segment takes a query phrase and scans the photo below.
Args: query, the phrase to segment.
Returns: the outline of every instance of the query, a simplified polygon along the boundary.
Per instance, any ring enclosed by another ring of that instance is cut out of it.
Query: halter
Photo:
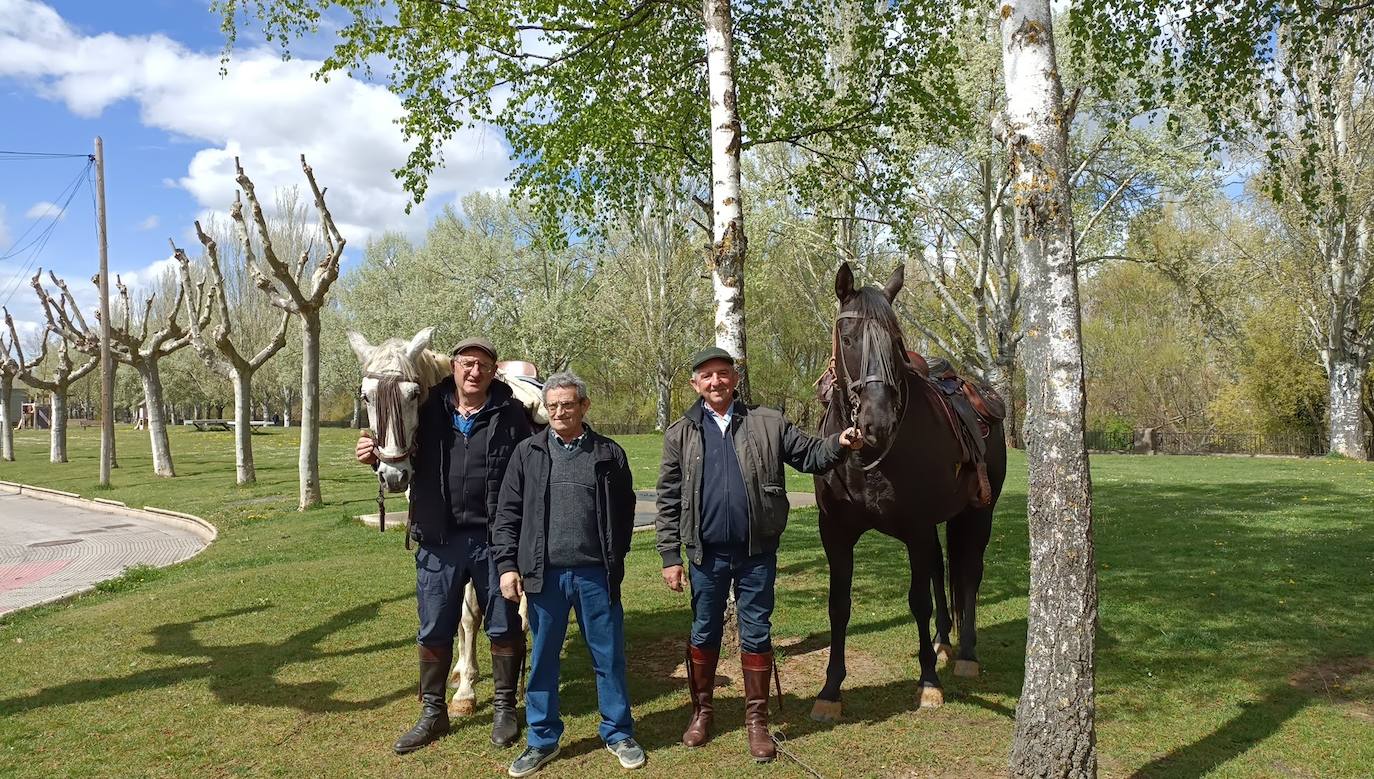
[[[417,445],[416,441],[407,442],[405,432],[399,419],[400,413],[400,398],[395,396],[395,386],[401,381],[409,381],[403,375],[365,372],[362,377],[376,379],[379,383],[379,392],[385,392],[386,398],[379,396],[377,403],[378,420],[374,420],[376,428],[380,433],[381,441],[374,435],[374,454],[380,462],[393,463],[408,460],[415,452]],[[398,440],[396,444],[402,448],[399,454],[387,455],[381,451],[392,426],[394,416]]]
[[[853,311],[840,311],[832,331],[832,349],[831,364],[842,390],[845,402],[846,421],[852,425],[856,423],[860,412],[863,389],[870,383],[893,384],[898,392],[898,419],[896,428],[877,458],[860,468],[864,471],[870,471],[877,467],[891,451],[897,437],[896,431],[904,422],[909,400],[908,383],[903,375],[889,376],[870,372],[870,338],[864,337],[862,343],[859,369],[863,376],[856,379],[850,377],[847,365],[840,353],[840,320],[850,319],[862,321],[862,330],[866,331],[869,322],[879,327],[897,342],[898,352],[902,358],[902,366],[909,371],[911,366],[906,360],[906,352],[900,332],[895,333],[874,317],[865,316]]]

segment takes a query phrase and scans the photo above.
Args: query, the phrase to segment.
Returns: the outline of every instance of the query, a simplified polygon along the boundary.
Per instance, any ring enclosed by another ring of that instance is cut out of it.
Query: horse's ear
[[[374,348],[361,333],[351,330],[346,333],[351,347],[361,362],[365,365],[367,362]]]
[[[432,326],[423,329],[416,333],[407,345],[407,356],[412,361],[419,357],[423,350],[429,346],[434,329]]]
[[[841,304],[845,303],[855,294],[854,283],[854,275],[850,265],[847,261],[842,263],[837,273],[835,281],[835,290],[836,296]]]
[[[904,283],[904,264],[899,264],[894,270],[890,276],[884,288],[884,292],[889,302],[894,301],[896,296],[901,289]]]

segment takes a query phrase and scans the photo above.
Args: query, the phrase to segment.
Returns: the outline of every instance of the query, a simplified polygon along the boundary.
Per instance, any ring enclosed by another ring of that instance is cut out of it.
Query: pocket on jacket
[[[788,513],[790,507],[785,488],[779,485],[766,484],[762,487],[768,513],[768,521],[766,530],[772,533],[780,533],[786,524]]]

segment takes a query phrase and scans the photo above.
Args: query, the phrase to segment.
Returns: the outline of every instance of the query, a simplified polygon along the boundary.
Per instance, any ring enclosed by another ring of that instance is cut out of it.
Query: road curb
[[[80,494],[20,483],[0,481],[0,492],[27,496],[101,512],[139,517],[189,530],[209,544],[218,538],[218,530],[212,523],[194,515],[146,505],[141,509],[129,506],[121,501],[102,498],[82,498]]]

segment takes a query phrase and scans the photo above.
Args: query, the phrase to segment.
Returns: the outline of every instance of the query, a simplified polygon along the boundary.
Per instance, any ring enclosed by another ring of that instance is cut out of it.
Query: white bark
[[[741,129],[737,108],[734,68],[733,28],[730,0],[703,0],[707,49],[708,89],[710,98],[713,241],[711,260],[715,306],[715,343],[735,357],[741,373],[739,395],[748,399],[748,383],[744,297],[746,241],[743,219],[740,167]]]
[[[301,317],[302,333],[302,364],[300,436],[301,441],[298,462],[299,484],[299,504],[302,509],[318,505],[322,502],[318,471],[319,425],[319,385],[320,325],[317,309],[312,309],[308,314]],[[289,427],[289,403],[284,418]]]
[[[67,397],[65,392],[50,392],[50,463],[64,463],[68,462],[67,449]]]
[[[242,485],[256,482],[255,466],[251,440],[252,403],[251,394],[252,370],[240,372],[236,370],[232,377],[234,392],[236,483]]]
[[[1359,460],[1369,459],[1366,442],[1365,421],[1361,401],[1363,369],[1356,359],[1348,358],[1335,362],[1329,369],[1329,388],[1328,411],[1330,431],[1329,447],[1331,453]]]
[[[13,390],[15,373],[6,366],[5,370],[0,370],[0,460],[7,461],[14,461],[13,442],[13,426],[14,422],[10,417],[10,398]]]
[[[147,420],[155,475],[170,477],[175,476],[164,413],[163,393],[157,360],[151,360],[139,367],[140,378],[143,386],[147,416]]]
[[[1004,82],[1007,95],[1007,143],[1011,154],[1017,239],[1024,290],[1027,334],[1024,346],[1028,399],[1025,435],[1029,465],[1028,516],[1031,567],[1025,678],[1017,709],[1010,768],[1013,777],[1094,777],[1097,767],[1094,716],[1094,644],[1097,621],[1097,600],[1092,531],[1091,486],[1083,431],[1085,405],[1080,323],[1063,99],[1054,50],[1050,0],[1005,0],[996,6],[1001,22]]]

